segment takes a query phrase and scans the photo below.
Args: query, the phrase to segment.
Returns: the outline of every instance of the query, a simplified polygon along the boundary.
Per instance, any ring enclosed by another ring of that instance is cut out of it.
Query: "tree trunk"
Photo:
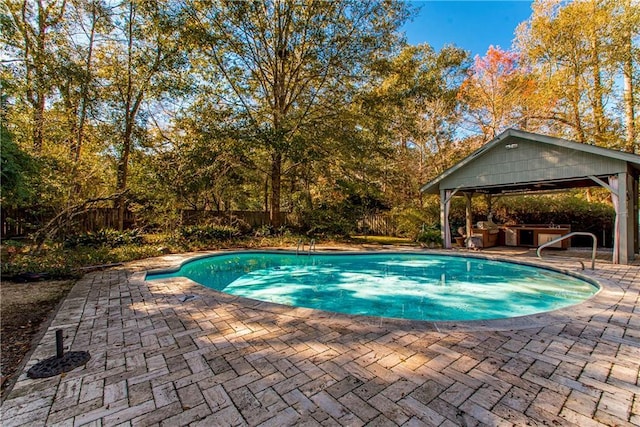
[[[41,152],[43,144],[44,135],[44,117],[46,98],[44,81],[45,63],[44,65],[47,30],[47,17],[46,12],[43,8],[42,4],[38,1],[38,32],[36,42],[36,50],[34,59],[35,71],[35,90],[36,102],[34,114],[33,148],[36,153]]]
[[[603,91],[602,82],[600,58],[600,46],[597,31],[597,24],[596,19],[592,20],[591,37],[591,53],[592,67],[593,89],[593,100],[592,104],[594,125],[595,129],[595,138],[599,141],[603,141],[605,128],[604,123]],[[596,2],[592,0],[593,16],[596,16]]]
[[[92,17],[87,56],[85,67],[85,73],[82,84],[81,91],[81,100],[80,113],[76,137],[76,141],[73,154],[75,163],[79,161],[84,137],[84,129],[87,115],[87,111],[89,100],[89,87],[92,77],[92,62],[96,28],[99,17],[97,12],[95,3],[92,3],[92,10],[91,8]]]
[[[118,162],[116,192],[121,193],[127,189],[128,165],[129,160],[132,134],[132,125],[128,119],[123,140],[123,148],[121,156]],[[124,195],[122,195],[116,199],[116,205],[118,209],[118,229],[123,232],[124,226],[124,219],[126,204],[126,199]]]
[[[264,180],[264,187],[263,191],[264,199],[264,209],[265,217],[270,214],[269,213],[270,209],[269,208],[269,176],[267,173]]]
[[[280,201],[281,193],[282,167],[282,154],[277,151],[272,154],[271,171],[271,189],[270,212],[270,222],[273,227],[278,227],[282,225],[281,222]]]
[[[116,188],[119,193],[123,192],[127,189],[128,167],[129,157],[131,149],[133,129],[135,119],[138,107],[142,97],[141,93],[138,93],[137,102],[134,102],[133,89],[133,42],[134,38],[133,29],[133,22],[135,14],[135,10],[133,2],[129,6],[129,15],[128,26],[127,75],[126,98],[124,109],[125,129],[122,138],[122,150],[117,169],[117,179]],[[126,201],[125,197],[121,196],[116,201],[118,212],[118,229],[123,232],[124,226],[124,217]]]
[[[44,124],[44,117],[46,98],[43,90],[41,87],[37,87],[36,92],[36,104],[34,112],[33,148],[36,153],[40,153],[42,149],[43,144]],[[39,86],[41,85],[38,83],[36,84]]]
[[[624,46],[623,49],[624,58],[623,63],[623,83],[624,87],[623,100],[625,111],[626,141],[625,150],[631,153],[636,153],[640,151],[636,139],[635,116],[634,97],[633,88],[634,90],[633,73],[634,70],[633,55],[632,33],[629,22],[625,22],[623,41]],[[629,10],[631,6],[628,0],[625,4],[625,19],[628,19]]]
[[[586,143],[586,136],[582,122],[581,113],[579,103],[579,93],[578,80],[579,76],[575,75],[574,88],[570,98],[573,111],[574,123],[578,138],[578,142]]]
[[[638,145],[636,140],[635,117],[634,105],[633,86],[633,61],[630,54],[629,57],[625,62],[623,75],[624,83],[624,99],[625,111],[626,133],[626,151],[633,153],[638,153]]]

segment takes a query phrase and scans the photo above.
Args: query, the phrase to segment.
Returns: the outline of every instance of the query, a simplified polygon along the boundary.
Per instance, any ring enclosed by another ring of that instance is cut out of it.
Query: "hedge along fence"
[[[37,231],[57,215],[52,209],[38,207],[31,208],[9,209],[2,208],[2,227],[1,238],[25,237]],[[191,226],[211,222],[217,222],[231,225],[237,220],[242,221],[253,228],[259,227],[270,223],[269,213],[262,211],[213,211],[181,210],[180,217],[183,225]],[[77,234],[95,232],[105,229],[118,229],[118,208],[90,208],[74,218],[67,232]],[[141,227],[145,225],[132,211],[125,211],[124,226],[125,230]],[[281,223],[287,225],[291,223],[291,214],[281,213]]]
[[[253,228],[259,227],[270,224],[270,216],[269,212],[261,211],[214,211],[192,210],[181,210],[181,220],[183,225],[196,225],[212,221],[230,224],[236,219],[243,221]],[[282,225],[287,225],[291,224],[291,214],[282,212],[280,217]]]
[[[613,230],[615,219],[615,212],[612,206],[605,203],[591,202],[575,197],[561,199],[552,197],[538,198],[524,197],[500,199],[494,206],[494,217],[501,222],[508,222],[538,224],[571,224],[571,231],[590,232],[597,236],[599,246],[606,247],[613,247]],[[571,239],[572,246],[580,247],[585,246],[591,246],[591,238],[583,236],[576,236]]]

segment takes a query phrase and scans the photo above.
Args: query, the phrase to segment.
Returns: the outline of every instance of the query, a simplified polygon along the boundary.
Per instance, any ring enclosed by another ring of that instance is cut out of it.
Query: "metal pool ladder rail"
[[[541,252],[542,249],[549,246],[576,235],[588,236],[592,237],[593,242],[591,262],[591,269],[594,270],[595,266],[595,262],[597,246],[597,240],[596,236],[592,233],[588,232],[572,232],[567,234],[566,234],[559,237],[543,244],[538,247],[536,251],[538,258],[542,259]],[[585,268],[583,261],[578,261],[581,265],[583,271]]]
[[[299,240],[298,241],[296,251],[296,255],[299,255],[301,251],[304,251],[305,246],[305,242],[301,239]],[[313,239],[309,242],[309,246],[307,251],[307,255],[311,255],[312,250],[314,253],[316,249],[315,240]]]

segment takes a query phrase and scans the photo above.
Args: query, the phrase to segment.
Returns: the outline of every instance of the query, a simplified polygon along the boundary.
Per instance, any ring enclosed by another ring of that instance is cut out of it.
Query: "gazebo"
[[[472,223],[471,212],[471,201],[474,194],[505,195],[546,193],[557,190],[601,186],[610,191],[616,215],[614,229],[614,263],[629,264],[639,249],[639,196],[640,156],[628,153],[567,140],[513,129],[508,129],[489,142],[421,188],[423,193],[440,195],[440,206],[443,244],[445,248],[451,248],[451,232],[449,224],[449,205],[452,197],[464,195],[467,200],[467,235],[471,234]]]

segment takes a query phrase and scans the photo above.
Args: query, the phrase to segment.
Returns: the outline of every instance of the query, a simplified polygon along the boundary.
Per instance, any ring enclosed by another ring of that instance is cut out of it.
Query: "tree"
[[[519,66],[519,57],[515,52],[502,50],[498,47],[490,46],[484,57],[476,56],[473,67],[460,90],[459,96],[466,106],[468,117],[474,129],[480,130],[485,142],[492,139],[505,129],[516,126],[526,121],[527,115],[525,100],[532,94],[533,82],[523,71]]]
[[[428,44],[416,46],[406,46],[396,55],[380,60],[374,67],[378,77],[361,97],[364,115],[368,117],[367,128],[376,129],[377,138],[387,138],[394,152],[393,158],[385,161],[387,182],[391,183],[388,193],[395,204],[421,203],[419,187],[430,177],[429,173],[442,172],[448,167],[447,149],[454,141],[460,114],[460,102],[457,95],[468,68],[468,53],[454,46],[447,46],[437,52]]]
[[[625,132],[625,150],[632,153],[640,153],[640,146],[636,123],[636,113],[638,98],[633,92],[637,89],[638,69],[638,52],[637,40],[640,33],[640,3],[629,0],[614,2],[611,22],[613,26],[612,39],[612,59],[621,69],[623,81],[623,96]]]
[[[617,8],[614,0],[590,0],[566,3],[559,1],[538,1],[533,4],[533,13],[530,19],[517,28],[517,46],[523,57],[524,63],[541,87],[541,92],[547,96],[549,108],[537,117],[547,122],[552,133],[578,140],[615,148],[624,146],[619,118],[615,109],[611,107],[617,96],[617,81],[620,71],[629,76],[626,80],[625,98],[628,134],[634,134],[634,124],[630,117],[634,115],[634,102],[632,98],[633,58],[633,42],[638,30],[632,23],[630,8]],[[632,145],[627,136],[627,147]]]
[[[20,149],[34,154],[41,165],[39,180],[32,190],[36,192],[40,203],[56,210],[87,197],[93,197],[102,190],[105,179],[104,158],[104,146],[100,145],[93,126],[86,154],[80,158],[80,147],[87,140],[82,130],[88,126],[89,111],[95,104],[95,81],[91,74],[91,48],[93,44],[90,34],[85,34],[83,25],[89,23],[95,35],[97,21],[108,21],[107,13],[98,1],[80,0],[69,0],[60,2],[10,1],[3,5],[2,34],[6,56],[2,61],[9,66],[3,68],[3,73],[12,85],[2,85],[7,97],[3,112],[6,125]],[[86,20],[90,8],[100,12]]]
[[[0,200],[3,207],[13,206],[13,207],[22,205],[31,201],[33,194],[33,187],[30,182],[35,179],[38,171],[38,165],[37,160],[27,153],[22,150],[18,146],[13,140],[12,136],[4,125],[4,119],[0,124],[0,169],[1,177],[0,181],[1,189]]]
[[[101,31],[107,33],[111,25],[111,16],[105,5],[99,0],[72,0],[68,9],[68,15],[64,23],[65,30],[68,37],[64,46],[57,49],[57,53],[60,60],[56,81],[61,96],[68,127],[67,144],[69,148],[69,154],[75,163],[80,162],[82,150],[85,140],[85,133],[90,110],[96,106],[97,84],[95,65],[95,54]]]
[[[120,24],[115,27],[100,53],[100,68],[97,77],[102,81],[105,88],[101,94],[104,101],[106,120],[113,125],[110,131],[116,156],[116,193],[124,195],[115,200],[119,211],[119,229],[123,228],[124,215],[126,204],[124,193],[128,187],[130,156],[136,142],[142,142],[146,135],[146,127],[141,121],[141,113],[145,101],[157,100],[175,85],[177,72],[183,68],[184,51],[180,44],[176,29],[180,24],[178,11],[172,8],[174,4],[167,1],[160,2],[140,0],[129,0],[120,5],[118,10],[120,14],[114,21]]]
[[[277,226],[281,221],[282,177],[294,169],[309,144],[322,144],[319,140],[310,141],[299,137],[342,111],[351,100],[355,91],[367,80],[367,64],[392,49],[397,39],[396,31],[408,15],[407,6],[402,2],[391,0],[380,2],[348,0],[337,2],[312,1],[303,3],[291,0],[272,0],[261,2],[240,2],[226,1],[215,3],[191,0],[187,9],[193,23],[186,28],[185,34],[198,49],[197,53],[207,59],[215,70],[217,77],[223,80],[226,99],[239,113],[247,126],[245,138],[252,141],[257,150],[264,150],[270,164],[265,172],[269,178],[271,223]]]
[[[42,150],[44,134],[45,111],[47,96],[51,93],[52,87],[51,83],[55,61],[51,53],[50,38],[59,27],[63,19],[66,7],[66,1],[62,0],[45,1],[39,0],[35,2],[27,0],[7,0],[4,4],[4,13],[7,19],[2,19],[2,26],[3,42],[14,50],[18,60],[22,62],[24,72],[21,76],[24,81],[25,90],[24,95],[31,107],[32,121],[32,147],[37,154]]]
[[[223,123],[233,120],[228,111],[216,111],[216,106],[205,99],[198,99],[174,120],[172,129],[165,130],[158,136],[163,142],[154,144],[153,155],[146,158],[147,169],[162,188],[160,194],[149,194],[150,198],[160,198],[172,202],[175,208],[222,211],[228,208],[238,209],[243,203],[243,184],[248,181],[245,171],[251,167],[246,156],[246,148]],[[139,187],[147,186],[147,180],[140,180]]]

